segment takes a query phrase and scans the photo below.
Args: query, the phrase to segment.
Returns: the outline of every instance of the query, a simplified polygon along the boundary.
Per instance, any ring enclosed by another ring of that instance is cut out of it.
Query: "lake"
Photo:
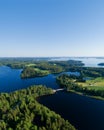
[[[104,57],[60,57],[58,58],[52,58],[49,60],[54,61],[54,60],[58,61],[56,60],[60,61],[73,60],[82,61],[82,63],[84,63],[86,67],[104,67],[102,66],[98,66],[99,63],[104,63]]]
[[[77,129],[82,130],[104,130],[104,101],[94,99],[84,96],[78,95],[73,93],[69,93],[62,91],[60,91],[53,95],[49,96],[44,96],[38,99],[38,101],[57,113],[58,113],[64,118],[70,121]],[[60,88],[59,87],[56,83],[56,75],[53,75],[51,74],[47,76],[43,77],[28,79],[21,79],[20,77],[21,69],[12,69],[8,67],[4,66],[1,66],[0,69],[0,92],[10,92],[24,88],[26,88],[29,86],[36,84],[36,85],[40,84],[45,85],[54,89]],[[78,74],[77,72],[74,74]],[[69,71],[68,73],[70,73]]]
[[[20,78],[20,74],[22,70],[18,69],[12,69],[9,67],[5,66],[1,66],[0,69],[0,92],[10,92],[21,89],[26,88],[30,86],[35,84],[36,85],[41,85],[39,84],[46,85],[48,87],[50,87],[54,89],[60,88],[59,87],[56,83],[56,76],[51,74],[47,75],[49,76],[34,78],[26,79],[22,79]]]
[[[69,120],[78,130],[104,130],[104,101],[94,99],[84,96],[79,95],[77,94],[65,92],[62,91],[50,96],[45,96],[38,98],[38,101],[42,104],[46,106],[52,110],[59,114],[65,119]]]

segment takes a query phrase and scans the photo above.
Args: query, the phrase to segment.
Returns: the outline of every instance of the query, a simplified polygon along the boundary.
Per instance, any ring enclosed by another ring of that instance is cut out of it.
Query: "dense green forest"
[[[52,58],[0,58],[0,64],[5,65],[7,65],[11,67],[12,68],[19,68],[17,67],[22,68],[26,65],[31,64],[35,64],[43,66],[43,67],[48,63],[52,65],[57,65],[62,66],[66,68],[70,66],[70,67],[73,66],[84,66],[84,64],[80,61],[73,60],[63,61],[53,61],[49,60]]]
[[[75,129],[69,122],[64,120],[61,116],[50,110],[44,106],[38,103],[36,99],[40,96],[46,95],[49,94],[53,94],[53,93],[52,89],[41,86],[33,86],[26,89],[19,90],[8,94],[9,93],[1,93],[0,96],[0,130],[38,130],[75,130]]]
[[[92,67],[79,67],[75,66],[77,67],[71,67],[66,71],[79,72],[81,76],[86,77],[90,77],[95,78],[100,77],[104,77],[104,68]]]
[[[77,77],[79,76],[75,76],[73,75],[71,76],[64,74],[57,77],[57,82],[60,86],[61,87],[67,88],[65,89],[68,91],[74,90],[74,91],[83,93],[88,95],[95,96],[99,96],[103,98],[104,98],[104,77],[97,78],[86,80],[81,76]]]

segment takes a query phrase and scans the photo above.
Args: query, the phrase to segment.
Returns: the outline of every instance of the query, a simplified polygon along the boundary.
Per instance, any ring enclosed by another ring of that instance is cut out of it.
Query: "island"
[[[40,77],[48,75],[50,72],[47,70],[42,70],[38,68],[30,67],[25,67],[21,73],[21,77],[22,79],[29,78]]]

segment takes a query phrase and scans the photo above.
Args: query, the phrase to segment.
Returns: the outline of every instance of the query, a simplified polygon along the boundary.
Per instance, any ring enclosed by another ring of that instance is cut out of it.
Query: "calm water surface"
[[[22,70],[14,69],[8,68],[10,67],[3,66],[1,67],[0,68],[0,92],[9,92],[17,90],[24,88],[28,88],[27,87],[35,84],[36,85],[42,84],[43,85],[47,85],[45,86],[53,88],[55,89],[60,87],[56,84],[55,80],[56,82],[56,76],[51,74],[47,76],[43,77],[36,78],[26,79],[22,79],[20,78],[20,74]]]
[[[56,60],[60,61],[73,60],[81,61],[86,65],[84,66],[91,67],[99,67],[98,64],[100,63],[104,63],[104,57],[99,58],[97,57],[62,57],[64,58],[60,57],[62,58],[55,58],[57,59],[54,58],[50,60],[54,60],[58,61]],[[101,66],[100,65],[100,67],[101,67]]]
[[[69,120],[78,130],[104,130],[104,101],[92,99],[88,97],[84,96],[82,96],[72,93],[63,92],[59,92],[55,94],[50,96],[44,96],[38,99],[39,102],[59,114],[65,119]]]

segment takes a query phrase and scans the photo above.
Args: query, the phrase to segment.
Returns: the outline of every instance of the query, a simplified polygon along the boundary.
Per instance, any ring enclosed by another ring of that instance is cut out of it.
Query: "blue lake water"
[[[71,122],[77,129],[82,130],[104,130],[104,101],[93,99],[90,98],[85,96],[78,95],[73,93],[69,93],[62,91],[50,96],[45,96],[38,99],[40,103],[41,103],[58,113],[63,117]],[[17,90],[24,88],[26,88],[29,86],[36,84],[36,85],[40,84],[45,85],[54,89],[60,88],[59,87],[56,83],[56,75],[53,75],[51,74],[47,76],[38,78],[26,79],[22,79],[20,78],[20,74],[22,70],[15,69],[11,69],[11,68],[5,66],[1,66],[0,69],[0,92],[9,92]],[[97,61],[95,65],[94,62],[88,66],[94,65],[95,67],[97,63],[97,62],[100,63],[100,62]],[[78,75],[78,73],[76,72],[74,73]],[[90,58],[89,63],[91,60]],[[70,72],[67,73],[70,74]],[[102,60],[104,60],[103,58]]]
[[[56,82],[56,76],[51,74],[48,75],[48,76],[36,78],[26,79],[22,79],[20,78],[20,74],[22,70],[15,69],[11,69],[10,67],[9,67],[4,66],[0,67],[0,92],[9,92],[17,90],[24,88],[28,88],[27,87],[35,84],[36,85],[41,85],[39,84],[46,85],[48,87],[50,87],[54,89],[58,88],[60,87],[56,84],[55,80]]]
[[[78,130],[104,130],[104,101],[94,99],[84,96],[79,95],[77,94],[65,92],[62,91],[50,96],[44,96],[39,98],[38,101],[42,104],[46,106],[52,110],[59,114],[65,119],[69,120]]]
[[[61,61],[72,60],[83,61],[81,62],[85,64],[85,66],[90,67],[99,67],[98,64],[100,63],[104,63],[104,57],[99,57],[101,58],[95,57],[61,57],[57,58],[53,58],[50,60],[54,60],[58,61],[56,60]],[[100,65],[100,67],[101,67],[101,66]]]

